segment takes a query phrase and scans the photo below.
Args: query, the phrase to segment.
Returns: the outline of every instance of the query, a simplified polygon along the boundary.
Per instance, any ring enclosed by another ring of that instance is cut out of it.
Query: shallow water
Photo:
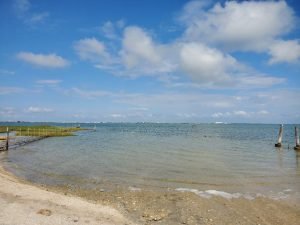
[[[214,190],[247,194],[254,196],[259,193],[277,198],[284,198],[290,195],[299,197],[300,177],[300,154],[293,150],[294,142],[294,125],[284,125],[283,149],[274,148],[278,133],[278,125],[246,124],[164,124],[140,123],[136,124],[118,123],[97,124],[97,131],[82,131],[71,137],[48,138],[10,151],[1,155],[1,159],[7,168],[17,175],[33,182],[51,185],[67,185],[92,189],[107,186],[135,187],[143,189],[163,189],[170,188],[174,190],[197,192],[201,193],[206,190]],[[85,124],[81,126],[93,128],[94,124]],[[65,127],[69,124],[57,124]]]

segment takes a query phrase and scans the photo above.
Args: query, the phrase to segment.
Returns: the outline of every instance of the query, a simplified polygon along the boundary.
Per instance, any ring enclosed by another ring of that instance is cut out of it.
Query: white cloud
[[[14,75],[15,73],[16,72],[4,69],[0,69],[0,75]]]
[[[89,99],[93,99],[95,98],[108,96],[112,95],[112,93],[107,91],[97,90],[85,90],[78,88],[72,88],[71,91],[72,92],[82,97],[89,98]]]
[[[213,118],[217,118],[228,117],[232,115],[233,114],[229,112],[221,113],[223,112],[219,112],[217,113],[213,113],[212,116]]]
[[[180,40],[167,44],[162,44],[155,42],[150,34],[140,27],[132,26],[125,28],[120,53],[121,60],[115,60],[116,65],[96,65],[97,68],[102,69],[117,75],[135,77],[150,75],[156,76],[169,87],[187,86],[196,88],[229,87],[240,88],[267,87],[284,82],[284,79],[261,74],[250,68],[238,62],[235,58],[228,54],[222,52],[216,48],[213,48],[199,42],[192,42]],[[197,83],[188,83],[180,82],[177,78],[183,74],[186,75]]]
[[[25,110],[26,112],[35,113],[49,113],[54,111],[53,109],[49,108],[38,107],[30,106],[29,108]]]
[[[124,32],[123,47],[123,53],[122,51],[123,58],[125,65],[129,68],[136,66],[140,61],[141,60],[151,64],[155,64],[159,62],[161,59],[160,55],[157,52],[155,44],[153,42],[151,37],[144,31],[141,28],[137,27],[127,27]]]
[[[172,72],[177,66],[171,62],[168,57],[165,57],[170,49],[166,46],[160,45],[154,42],[151,36],[145,31],[141,27],[131,26],[125,28],[124,32],[124,36],[122,42],[122,46],[121,55],[122,61],[127,70],[137,73],[138,75],[142,74],[142,75]]]
[[[102,42],[95,39],[83,39],[90,44],[77,42],[77,51],[82,59],[91,60],[96,68],[106,71],[114,75],[135,78],[143,76],[154,76],[168,87],[197,88],[262,88],[284,83],[285,79],[262,73],[244,64],[224,50],[245,50],[269,52],[278,62],[286,51],[280,48],[280,54],[269,46],[293,28],[295,17],[291,8],[283,1],[262,1],[245,1],[241,2],[229,1],[223,4],[216,4],[212,7],[205,1],[192,1],[185,6],[180,19],[185,22],[186,30],[182,36],[167,43],[162,43],[154,39],[150,32],[138,26],[128,26],[123,29],[123,36],[116,38],[117,24],[109,21],[103,25],[102,29],[107,38],[114,39],[116,44],[112,47],[110,42]],[[297,53],[293,53],[289,58],[285,55],[285,60],[292,60],[299,57]],[[125,24],[121,24],[122,29]]]
[[[110,115],[110,117],[115,118],[126,118],[127,116],[123,114],[114,113]]]
[[[191,118],[199,116],[195,113],[177,113],[176,115],[179,117],[186,118]]]
[[[120,39],[121,33],[120,33],[123,28],[124,28],[125,24],[124,20],[119,20],[116,22],[106,21],[100,28],[105,37],[109,39],[114,40]]]
[[[237,116],[247,116],[250,114],[248,113],[247,112],[242,110],[237,110],[239,111],[234,111],[233,114]]]
[[[284,79],[260,74],[255,70],[240,63],[234,58],[228,54],[223,53],[217,49],[209,47],[203,44],[191,42],[191,43],[183,43],[180,52],[180,64],[183,71],[199,84],[206,85],[206,87],[235,87],[242,88],[265,87],[271,86],[282,83],[286,80]]]
[[[7,117],[11,116],[13,116],[17,113],[16,112],[15,108],[11,107],[0,107],[0,115],[4,117],[5,116],[9,116]]]
[[[37,66],[41,67],[56,68],[60,68],[65,67],[69,65],[69,61],[53,53],[51,54],[37,54],[29,52],[21,52],[17,54],[17,58],[27,63]]]
[[[82,60],[89,60],[95,62],[101,62],[102,60],[106,60],[106,61],[110,58],[108,52],[107,54],[106,48],[103,42],[99,41],[95,38],[94,37],[92,38],[88,38],[82,39],[76,42],[75,41],[74,48],[76,51],[76,52]]]
[[[62,80],[37,80],[36,83],[38,84],[53,85],[54,85],[58,84],[62,82]]]
[[[240,2],[234,1],[227,1],[223,4],[217,3],[211,8],[205,11],[201,5],[199,5],[192,11],[188,4],[194,5],[197,3],[195,2],[188,3],[183,12],[181,19],[186,23],[187,27],[185,34],[185,38],[188,40],[199,41],[219,45],[226,49],[233,50],[246,50],[263,51],[267,50],[270,41],[289,32],[295,25],[295,18],[293,10],[287,5],[285,1],[244,1]]]
[[[4,86],[0,87],[0,95],[2,95],[15,94],[24,92],[24,89],[23,88],[15,87],[7,87]]]
[[[270,46],[269,53],[271,55],[271,59],[269,61],[270,64],[281,63],[298,63],[300,60],[300,44],[299,40],[290,40],[288,41],[276,41]]]
[[[258,72],[249,72],[250,74],[246,76],[237,77],[237,82],[239,83],[239,87],[244,88],[254,88],[252,87],[261,88],[268,87],[283,83],[285,82],[285,78],[280,78],[264,75],[255,74]]]
[[[256,113],[259,115],[266,115],[271,114],[266,110],[262,110]]]
[[[269,111],[265,110],[261,110],[257,112],[247,112],[243,110],[235,110],[237,111],[229,112],[221,112],[213,113],[211,116],[211,117],[216,118],[226,118],[243,117],[252,117],[261,116],[265,116],[270,114]]]
[[[217,112],[219,113],[216,113],[212,114],[213,119],[214,118],[218,118],[223,116],[223,113]]]
[[[265,90],[263,91],[243,90],[237,96],[200,92],[166,92],[149,94],[144,93],[113,92],[105,90],[98,90],[76,89],[80,92],[71,92],[86,99],[90,99],[101,104],[103,97],[107,100],[111,101],[112,105],[104,110],[106,114],[118,114],[127,115],[126,120],[136,120],[138,121],[155,118],[161,121],[209,121],[215,118],[222,118],[228,122],[271,122],[294,121],[299,112],[300,103],[298,100],[300,97],[298,89],[294,90]],[[133,118],[132,115],[140,115]],[[151,114],[153,117],[146,117]],[[122,108],[118,108],[121,104]]]
[[[47,12],[41,12],[43,13],[38,13],[34,14],[29,18],[26,20],[26,23],[33,24],[35,24],[43,22],[49,15],[49,13]]]
[[[227,118],[244,117],[248,117],[253,114],[242,110],[235,110],[237,111],[227,112],[221,112],[213,113],[211,116],[211,117],[216,118]]]
[[[183,45],[180,53],[181,65],[184,71],[188,74],[195,80],[201,83],[219,83],[223,84],[230,83],[231,79],[230,75],[238,66],[237,62],[232,56],[226,55],[222,53],[216,49],[210,48],[202,44],[196,43],[189,43]]]
[[[14,0],[14,2],[13,6],[17,17],[22,20],[25,24],[30,26],[34,26],[45,21],[46,18],[50,16],[49,12],[33,12],[32,8],[34,8],[30,2],[29,0]]]
[[[29,0],[15,0],[14,3],[14,5],[13,5],[16,12],[16,13],[20,14],[24,14],[25,13],[30,9],[31,5]]]
[[[101,28],[101,30],[108,39],[117,39],[117,37],[114,25],[111,21],[106,21],[108,22],[105,22]]]

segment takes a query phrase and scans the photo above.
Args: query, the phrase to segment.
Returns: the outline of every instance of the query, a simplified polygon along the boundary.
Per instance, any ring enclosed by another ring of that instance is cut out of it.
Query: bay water
[[[165,123],[98,123],[95,130],[85,130],[77,132],[75,136],[65,137],[51,137],[23,146],[13,149],[6,153],[1,154],[2,163],[10,171],[18,176],[35,183],[50,185],[67,185],[87,189],[123,187],[133,190],[148,189],[191,191],[197,193],[204,193],[208,190],[214,190],[218,193],[237,193],[254,197],[260,195],[272,197],[277,199],[290,197],[300,199],[300,153],[294,150],[294,125],[284,125],[283,148],[274,148],[278,134],[279,125],[269,124],[201,124],[179,123],[169,124]],[[93,128],[96,124],[80,124],[84,128]],[[72,126],[72,124],[49,124],[60,126]]]

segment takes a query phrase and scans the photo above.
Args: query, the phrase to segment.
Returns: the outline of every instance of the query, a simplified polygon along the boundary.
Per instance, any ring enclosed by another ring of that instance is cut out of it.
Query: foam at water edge
[[[128,189],[131,191],[141,191],[141,188],[133,187],[130,186]]]
[[[202,197],[206,198],[210,198],[214,196],[219,196],[227,199],[238,198],[242,197],[249,200],[253,200],[254,198],[249,194],[233,193],[233,194],[221,191],[213,190],[200,191],[196,189],[182,188],[177,188],[176,191],[185,192],[191,192],[196,194]]]

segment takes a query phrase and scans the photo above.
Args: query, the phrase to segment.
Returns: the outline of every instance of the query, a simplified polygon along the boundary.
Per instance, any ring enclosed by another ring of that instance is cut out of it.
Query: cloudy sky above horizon
[[[295,0],[277,1],[198,1],[168,0],[164,1],[136,0],[71,1],[3,0],[0,5],[0,121],[10,121],[23,120],[27,121],[88,122],[207,122],[300,123],[300,3]]]

